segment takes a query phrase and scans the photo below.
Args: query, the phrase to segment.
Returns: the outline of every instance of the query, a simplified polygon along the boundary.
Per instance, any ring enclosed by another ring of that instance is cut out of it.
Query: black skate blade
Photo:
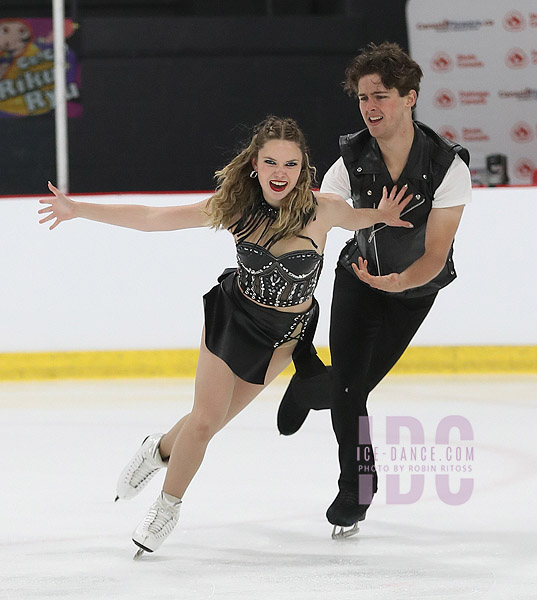
[[[115,500],[114,498],[114,502],[117,502],[119,500],[119,496],[116,495]]]
[[[152,553],[154,551],[150,549],[149,549],[133,539],[132,541],[134,542],[137,547],[138,545],[138,549],[133,558],[133,560],[137,560],[142,556],[144,552]]]
[[[355,523],[350,529],[346,529],[342,526],[334,525],[331,537],[335,540],[340,540],[348,538],[357,534],[359,531],[358,523]],[[337,530],[339,526],[339,531]]]

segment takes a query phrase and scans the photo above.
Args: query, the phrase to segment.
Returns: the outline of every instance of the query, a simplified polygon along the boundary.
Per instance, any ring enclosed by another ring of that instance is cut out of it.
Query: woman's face
[[[276,207],[280,205],[282,199],[286,197],[295,187],[300,175],[303,157],[299,146],[294,142],[283,140],[269,140],[259,151],[257,157],[252,160],[252,167],[257,171],[264,198],[270,204]]]

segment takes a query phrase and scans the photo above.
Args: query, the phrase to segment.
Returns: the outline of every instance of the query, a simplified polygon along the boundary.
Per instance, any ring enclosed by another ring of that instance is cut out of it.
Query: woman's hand
[[[75,202],[66,197],[60,190],[55,187],[52,183],[48,182],[49,189],[54,195],[53,197],[39,200],[39,204],[47,205],[38,211],[38,214],[46,214],[48,215],[39,221],[40,225],[54,219],[56,220],[51,224],[49,228],[51,230],[58,226],[63,221],[71,219],[75,217]]]
[[[413,226],[411,222],[401,220],[400,217],[402,211],[414,196],[410,194],[405,197],[404,196],[409,186],[405,185],[397,192],[397,186],[394,186],[389,194],[385,185],[383,188],[383,193],[379,204],[378,209],[382,214],[382,220],[386,225],[400,227],[412,228]]]

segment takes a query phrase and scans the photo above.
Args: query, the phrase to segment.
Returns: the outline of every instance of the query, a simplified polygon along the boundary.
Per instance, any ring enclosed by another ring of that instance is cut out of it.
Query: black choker
[[[239,242],[244,241],[255,232],[257,237],[257,244],[263,239],[278,218],[280,213],[279,209],[271,207],[260,192],[255,200],[251,210],[241,216],[238,221],[231,226],[230,230],[237,238]],[[268,248],[279,239],[274,235],[266,241],[264,245]]]
[[[270,219],[274,221],[278,218],[280,210],[270,205],[262,195],[260,195],[259,210]]]
[[[251,210],[241,216],[229,229],[237,238],[237,242],[246,241],[248,237],[255,233],[257,240],[255,243],[262,245],[269,250],[274,244],[288,235],[285,231],[276,233],[270,231],[272,227],[279,217],[280,213],[279,208],[272,207],[265,199],[260,191],[259,195],[256,197]],[[317,202],[312,193],[313,204],[312,209],[301,216],[301,226],[299,231],[305,227],[312,219],[315,220]],[[268,239],[264,238],[268,235]]]

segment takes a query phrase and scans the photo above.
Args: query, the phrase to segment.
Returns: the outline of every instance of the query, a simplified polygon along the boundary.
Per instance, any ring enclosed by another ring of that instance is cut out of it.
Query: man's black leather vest
[[[382,224],[357,231],[354,238],[347,243],[340,256],[340,263],[353,273],[351,263],[357,263],[360,256],[368,260],[368,271],[375,276],[402,272],[422,256],[425,251],[425,232],[434,194],[457,153],[468,166],[469,154],[466,149],[440,136],[424,124],[414,121],[415,134],[407,163],[397,183],[398,189],[406,183],[413,198],[404,210],[402,219],[413,223],[413,229],[390,227]],[[382,157],[376,139],[371,136],[368,129],[340,137],[340,151],[350,177],[353,204],[354,208],[375,208],[379,203],[384,185],[391,191],[393,183]],[[405,297],[417,297],[433,293],[449,284],[456,276],[453,260],[453,247],[451,247],[444,269],[432,280],[425,285],[394,294]]]

